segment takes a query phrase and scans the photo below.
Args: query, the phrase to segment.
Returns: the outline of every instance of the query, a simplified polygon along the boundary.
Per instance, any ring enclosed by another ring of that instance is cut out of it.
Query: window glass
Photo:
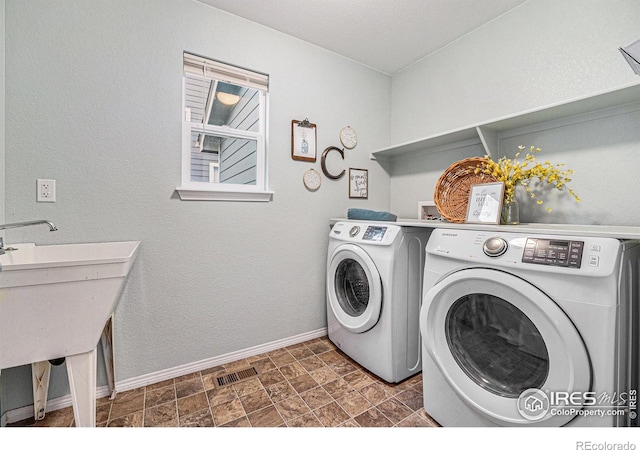
[[[257,172],[257,144],[255,140],[230,137],[196,131],[191,131],[191,165],[190,180],[194,182],[240,184],[245,185],[255,185]],[[211,163],[215,163],[216,171],[215,175],[210,174]]]
[[[260,96],[258,90],[220,81],[195,76],[190,74],[185,74],[185,109],[187,113],[187,120],[191,123],[198,125],[204,125],[225,126],[244,131],[259,132],[260,128]]]

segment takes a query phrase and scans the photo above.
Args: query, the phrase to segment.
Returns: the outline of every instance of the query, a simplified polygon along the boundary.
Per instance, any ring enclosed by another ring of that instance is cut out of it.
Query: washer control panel
[[[330,231],[330,237],[338,240],[357,243],[364,243],[372,245],[388,245],[392,243],[400,233],[400,227],[392,224],[387,225],[375,223],[369,224],[370,223],[337,222]]]
[[[545,265],[576,268],[580,268],[584,246],[584,241],[576,241],[552,239],[527,238],[522,258],[523,263],[541,264]]]
[[[389,227],[383,226],[368,226],[361,240],[368,241],[382,241],[383,238]]]

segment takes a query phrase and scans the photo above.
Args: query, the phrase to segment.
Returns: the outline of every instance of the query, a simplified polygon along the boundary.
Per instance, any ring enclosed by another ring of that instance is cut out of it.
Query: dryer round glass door
[[[453,390],[472,409],[500,425],[525,426],[529,425],[560,426],[572,420],[583,406],[582,394],[589,391],[591,384],[591,370],[587,351],[579,334],[572,322],[554,301],[534,286],[520,278],[497,270],[472,268],[456,272],[440,281],[424,294],[420,323],[424,344],[430,356]],[[555,404],[551,399],[558,398],[555,393],[560,395],[580,393],[565,405]]]
[[[327,277],[327,289],[330,307],[338,322],[351,332],[358,333],[364,332],[372,328],[377,322],[380,316],[382,301],[382,288],[380,276],[372,259],[362,248],[352,244],[346,244],[337,248],[330,260]]]

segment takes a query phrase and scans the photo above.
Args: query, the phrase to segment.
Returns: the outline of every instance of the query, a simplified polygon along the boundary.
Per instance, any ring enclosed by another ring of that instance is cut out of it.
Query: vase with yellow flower
[[[496,163],[486,154],[485,159],[475,170],[476,174],[483,173],[491,176],[505,184],[501,221],[502,224],[519,224],[519,207],[516,196],[516,188],[520,185],[524,186],[529,197],[535,200],[538,205],[543,205],[543,200],[538,198],[529,183],[535,179],[548,184],[559,190],[564,190],[568,182],[570,182],[573,171],[569,169],[564,169],[564,164],[552,164],[548,161],[541,163],[536,161],[535,154],[539,153],[542,149],[531,146],[527,151],[522,160],[519,159],[525,147],[519,146],[518,151],[512,160],[503,155]],[[579,203],[580,199],[572,189],[568,189],[569,194]],[[547,212],[551,212],[551,208],[547,208]]]

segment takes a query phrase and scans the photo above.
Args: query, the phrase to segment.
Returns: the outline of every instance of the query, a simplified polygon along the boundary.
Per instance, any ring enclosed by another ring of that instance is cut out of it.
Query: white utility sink
[[[136,241],[54,245],[17,244],[5,249],[6,253],[0,256],[0,369],[35,363],[40,363],[59,358],[66,358],[75,416],[77,426],[95,426],[96,357],[97,347],[107,323],[110,319],[118,303],[125,280],[136,257],[140,243]],[[45,381],[48,388],[48,372]]]

